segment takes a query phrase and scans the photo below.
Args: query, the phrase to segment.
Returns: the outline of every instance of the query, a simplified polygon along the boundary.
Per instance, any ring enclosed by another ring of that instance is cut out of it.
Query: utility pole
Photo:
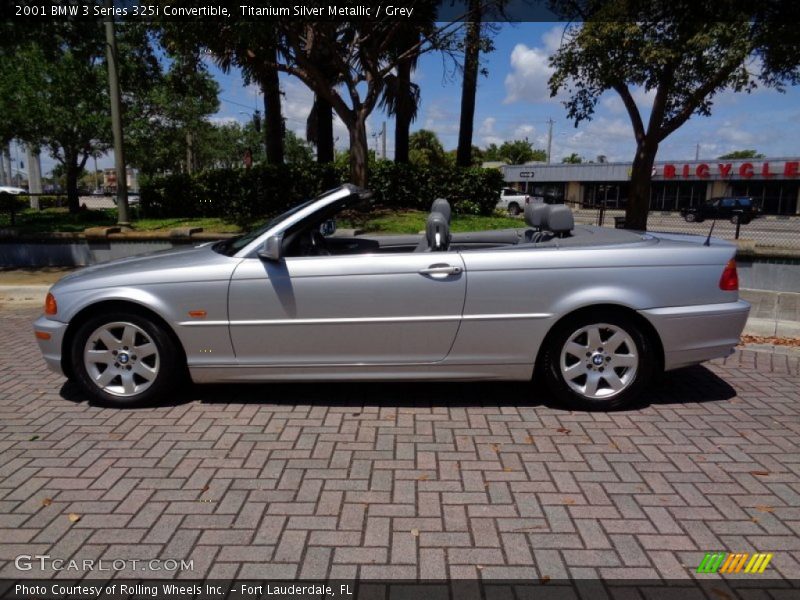
[[[116,192],[118,215],[118,225],[130,228],[127,188],[127,175],[124,154],[123,132],[121,118],[121,106],[118,74],[117,51],[113,17],[107,16],[105,22],[106,50],[111,108],[111,117],[114,146],[116,178]],[[113,9],[113,0],[105,0],[106,8]]]
[[[700,145],[701,144],[697,143],[696,148],[695,160],[699,160],[700,152]]]
[[[548,131],[547,154],[547,163],[549,164],[551,161],[551,152],[552,144],[553,126],[554,122],[552,118],[548,118],[548,124],[549,128]]]
[[[386,121],[383,121],[382,128],[382,156],[383,160],[386,160],[387,156],[386,145]]]

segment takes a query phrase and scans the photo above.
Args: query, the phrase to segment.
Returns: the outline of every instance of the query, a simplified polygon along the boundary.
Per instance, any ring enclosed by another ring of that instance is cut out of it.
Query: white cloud
[[[503,102],[507,104],[520,101],[529,102],[551,102],[559,100],[559,96],[551,99],[548,85],[548,81],[553,72],[548,63],[549,59],[560,47],[565,34],[565,28],[570,26],[557,25],[542,34],[541,46],[531,47],[523,43],[516,44],[511,52],[510,61],[511,70],[505,78],[506,98]]]

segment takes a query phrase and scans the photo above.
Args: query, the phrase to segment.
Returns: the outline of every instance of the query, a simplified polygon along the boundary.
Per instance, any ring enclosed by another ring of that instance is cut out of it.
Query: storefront
[[[800,158],[771,159],[659,162],[654,166],[650,197],[652,210],[673,211],[696,205],[712,198],[723,196],[751,196],[765,214],[791,215],[800,214]],[[567,202],[587,207],[605,206],[609,208],[623,208],[627,202],[631,163],[535,164],[525,165],[509,165],[502,167],[505,179],[508,184],[528,194],[542,196],[549,202]]]

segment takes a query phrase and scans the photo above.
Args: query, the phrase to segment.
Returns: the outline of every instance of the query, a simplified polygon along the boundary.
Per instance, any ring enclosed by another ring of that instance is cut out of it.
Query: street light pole
[[[112,128],[115,158],[116,182],[116,192],[118,215],[118,225],[130,227],[127,191],[127,177],[124,154],[123,132],[121,118],[121,106],[117,59],[117,50],[113,18],[109,14],[105,22],[106,50],[110,95]],[[106,7],[113,8],[112,0],[106,0]]]

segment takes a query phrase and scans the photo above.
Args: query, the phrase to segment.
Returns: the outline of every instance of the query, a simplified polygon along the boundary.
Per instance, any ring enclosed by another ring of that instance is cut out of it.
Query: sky
[[[494,52],[481,55],[481,65],[489,74],[479,78],[473,143],[481,147],[510,140],[527,138],[537,148],[546,149],[549,119],[553,120],[552,158],[555,163],[574,152],[588,160],[604,154],[609,161],[631,161],[634,153],[633,133],[627,114],[616,92],[608,92],[601,98],[593,119],[576,127],[568,118],[560,97],[550,98],[547,82],[551,72],[546,61],[560,44],[564,23],[514,23],[500,25],[494,39]],[[754,148],[770,157],[800,156],[800,88],[795,87],[782,94],[774,90],[760,88],[751,94],[724,92],[717,97],[710,117],[694,116],[660,145],[657,160],[693,160],[697,151],[702,159],[713,159],[732,150]],[[411,131],[422,128],[435,131],[447,150],[457,146],[460,100],[461,74],[440,54],[432,53],[422,57],[413,78],[421,87],[421,106]],[[220,111],[210,119],[222,122],[234,120],[246,122],[257,107],[263,112],[263,101],[255,86],[245,87],[240,73],[235,71],[225,74],[212,65],[211,72],[220,84]],[[306,120],[314,95],[297,79],[282,75],[283,109],[289,128],[304,138]],[[387,156],[393,157],[393,122],[377,108],[368,122],[370,148],[379,148],[377,136],[384,120],[387,124]],[[340,121],[334,127],[337,148],[346,148],[348,144],[347,130]],[[637,89],[634,94],[641,108],[648,107],[653,96]],[[52,168],[53,160],[43,155],[43,170],[46,174]],[[113,166],[111,157],[98,159],[99,168]]]

